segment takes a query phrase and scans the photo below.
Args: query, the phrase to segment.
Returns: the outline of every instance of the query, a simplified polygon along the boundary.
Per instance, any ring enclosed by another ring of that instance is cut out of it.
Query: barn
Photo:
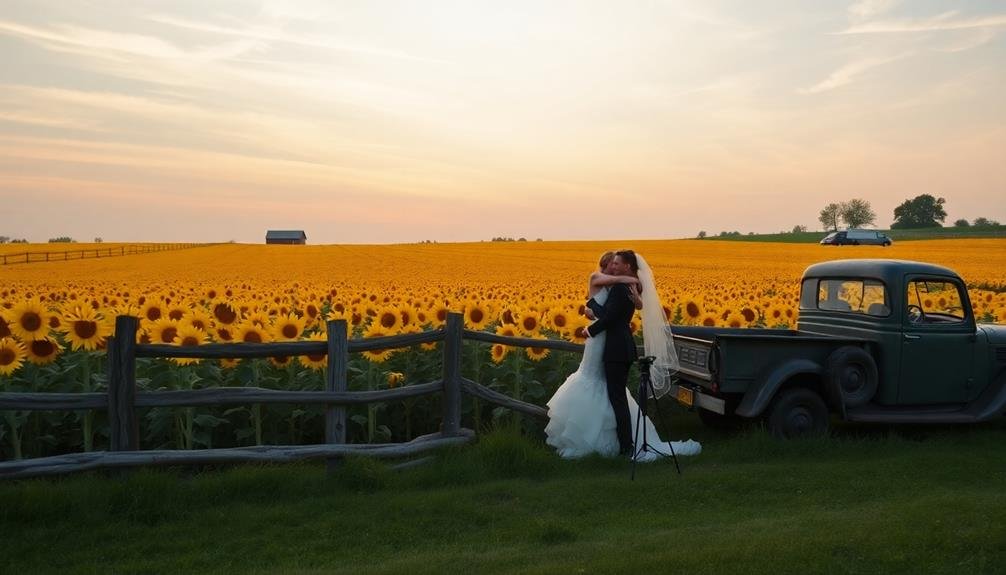
[[[302,230],[268,230],[266,236],[266,244],[293,244],[302,245],[306,244],[306,233]]]

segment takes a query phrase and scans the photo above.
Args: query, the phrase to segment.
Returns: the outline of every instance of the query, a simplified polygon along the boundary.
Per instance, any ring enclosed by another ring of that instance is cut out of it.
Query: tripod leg
[[[681,474],[680,466],[673,445],[673,439],[666,442],[669,449],[676,468],[677,474]],[[656,413],[655,417],[660,418],[659,402],[651,382],[647,380],[649,394],[653,397],[656,409]]]
[[[634,480],[637,460],[639,453],[636,447],[640,443],[638,443],[641,419],[642,415],[640,410],[637,405],[636,424],[636,428],[633,440],[634,440],[632,452],[632,462],[630,480]]]

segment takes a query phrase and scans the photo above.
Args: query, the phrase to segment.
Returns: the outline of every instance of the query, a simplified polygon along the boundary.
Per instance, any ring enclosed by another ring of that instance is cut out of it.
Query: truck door
[[[903,309],[903,330],[899,394],[899,403],[908,405],[921,404],[962,403],[967,400],[971,383],[976,336],[975,324],[966,291],[958,281],[946,278],[913,277],[908,280]]]

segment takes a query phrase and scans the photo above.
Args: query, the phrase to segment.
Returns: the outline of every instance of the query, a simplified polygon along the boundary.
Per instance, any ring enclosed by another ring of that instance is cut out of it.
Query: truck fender
[[[976,415],[976,421],[985,421],[1000,416],[1006,416],[1006,372],[999,374],[990,384],[994,389],[998,388],[998,391],[991,401],[980,410]]]
[[[754,418],[762,414],[784,382],[794,376],[802,374],[813,374],[819,376],[823,373],[822,366],[815,362],[807,359],[791,359],[776,367],[746,392],[736,411],[738,415],[748,418]]]

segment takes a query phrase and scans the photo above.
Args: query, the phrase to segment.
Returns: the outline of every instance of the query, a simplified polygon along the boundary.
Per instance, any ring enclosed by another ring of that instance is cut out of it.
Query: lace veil
[[[655,395],[659,398],[668,392],[673,379],[679,368],[678,357],[674,346],[671,328],[664,314],[662,306],[656,287],[652,270],[641,255],[636,253],[638,268],[638,276],[642,290],[641,298],[643,303],[642,314],[642,322],[644,351],[646,356],[652,356],[656,358],[651,368],[651,379]]]

